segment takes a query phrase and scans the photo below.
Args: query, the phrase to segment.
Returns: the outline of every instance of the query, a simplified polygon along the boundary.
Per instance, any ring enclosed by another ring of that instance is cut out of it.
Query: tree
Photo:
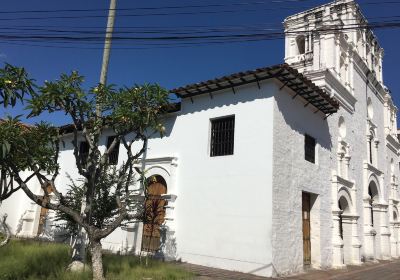
[[[10,106],[14,107],[18,101],[22,101],[25,96],[33,92],[32,83],[27,74],[24,68],[18,68],[8,64],[6,64],[4,68],[0,70],[0,106],[6,107]],[[17,186],[14,186],[14,182],[12,178],[5,167],[2,163],[9,153],[11,147],[10,143],[14,139],[9,139],[0,131],[0,208],[3,201],[21,188]],[[5,238],[0,243],[0,247],[6,245],[10,239],[11,233],[6,221],[8,215],[4,214],[0,219],[0,228],[5,234]],[[0,119],[0,124],[3,124],[2,128],[7,127],[7,123],[3,123],[3,120]],[[9,136],[12,134],[11,130]]]
[[[112,86],[98,85],[87,90],[83,89],[83,77],[73,71],[70,75],[62,74],[59,80],[52,82],[45,82],[43,86],[34,89],[28,102],[29,117],[40,116],[44,113],[62,112],[70,117],[72,124],[61,129],[43,123],[24,130],[21,126],[8,120],[0,125],[4,130],[4,135],[9,138],[15,129],[22,139],[32,133],[34,148],[29,141],[17,141],[9,143],[10,155],[3,161],[5,169],[30,199],[41,206],[58,212],[85,229],[89,242],[92,263],[93,279],[104,279],[102,260],[101,240],[110,234],[124,222],[141,220],[143,216],[143,203],[140,198],[140,188],[134,186],[133,181],[143,177],[133,166],[146,149],[148,138],[155,133],[163,134],[164,128],[161,121],[168,105],[168,91],[155,84],[136,85],[130,88],[126,87],[117,90]],[[80,179],[73,179],[75,187],[81,190],[80,196],[83,200],[83,212],[78,208],[70,187],[55,185],[60,171],[58,159],[62,134],[66,132],[71,133],[76,167],[80,175]],[[110,165],[109,156],[119,145],[123,146],[127,158],[117,166]],[[103,153],[99,147],[99,139],[105,129],[111,129],[116,137]],[[25,180],[35,177],[40,183],[43,195],[34,194]],[[87,143],[88,150],[84,157],[80,151],[81,139]],[[21,176],[25,170],[31,171],[27,177]],[[49,188],[56,198],[50,199]],[[59,189],[70,190],[63,194]],[[136,149],[134,148],[137,143],[141,146]]]

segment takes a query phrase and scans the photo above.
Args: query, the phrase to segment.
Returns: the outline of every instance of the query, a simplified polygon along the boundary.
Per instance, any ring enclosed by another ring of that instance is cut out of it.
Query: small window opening
[[[373,197],[371,189],[371,187],[368,188],[368,193],[370,197],[370,202],[369,200],[370,207],[371,221],[371,225],[374,226],[374,218],[373,203]]]
[[[303,35],[299,35],[296,39],[296,41],[299,55],[300,54],[304,54],[305,52],[305,36]]]
[[[235,116],[228,117],[220,118],[211,120],[211,143],[210,156],[212,157],[216,156],[233,155],[234,151],[234,134],[235,120]]]
[[[342,214],[343,213],[339,214],[339,234],[341,239],[343,240],[343,218]],[[339,209],[343,211],[343,208],[339,200]]]
[[[112,165],[117,165],[118,161],[119,149],[119,143],[117,143],[113,150],[112,150],[108,156],[109,158],[109,164]],[[107,140],[107,149],[110,147],[116,137],[117,136],[109,136]]]
[[[369,158],[370,164],[373,164],[372,148],[372,139],[368,142],[369,146]]]
[[[305,160],[306,160],[312,163],[315,163],[315,156],[316,142],[315,138],[312,137],[306,134],[305,137]]]

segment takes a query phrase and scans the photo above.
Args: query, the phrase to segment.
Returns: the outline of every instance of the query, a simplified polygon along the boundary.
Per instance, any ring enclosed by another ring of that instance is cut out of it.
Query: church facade
[[[383,51],[373,33],[365,26],[366,20],[355,1],[340,0],[285,18],[285,63],[230,75],[171,90],[181,98],[180,106],[165,116],[166,136],[150,138],[146,152],[138,165],[154,183],[149,185],[165,204],[155,242],[144,223],[118,229],[102,242],[105,249],[122,252],[160,251],[165,258],[265,276],[288,275],[302,272],[307,268],[338,268],[370,261],[400,257],[399,191],[398,187],[400,142],[397,137],[397,111],[389,91],[383,83],[382,66]],[[52,214],[30,202],[19,192],[3,203],[0,213],[7,212],[13,232],[20,236],[54,235]],[[66,133],[63,138],[65,145],[60,152],[60,175],[57,186],[68,186],[68,176],[78,179],[78,173],[73,163],[72,135]],[[104,151],[112,131],[105,131],[101,140]],[[115,162],[123,162],[125,154],[121,146]],[[31,186],[39,192],[39,186]]]

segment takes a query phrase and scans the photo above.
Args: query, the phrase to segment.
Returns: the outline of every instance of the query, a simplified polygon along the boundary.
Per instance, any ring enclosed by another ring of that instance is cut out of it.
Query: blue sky
[[[178,47],[173,45],[163,48],[157,48],[138,45],[134,42],[125,42],[121,45],[114,44],[111,54],[108,82],[121,86],[130,86],[136,83],[156,82],[169,89],[186,84],[240,71],[252,69],[284,62],[284,41],[280,39],[262,41]],[[116,27],[115,31],[127,30],[126,27],[135,27],[144,30],[166,28],[179,30],[185,28],[195,29],[200,31],[204,28],[215,28],[237,26],[252,26],[278,28],[285,17],[308,8],[329,2],[315,0],[285,1],[284,2],[259,0],[257,5],[254,0],[186,1],[159,0],[139,1],[118,0],[117,9],[133,9],[129,11],[117,11]],[[46,42],[35,43],[31,42],[10,42],[0,38],[0,63],[6,62],[19,66],[24,66],[33,78],[40,84],[45,80],[55,80],[60,73],[77,70],[86,77],[86,87],[92,86],[98,82],[102,56],[102,44],[75,44],[72,49],[70,44],[53,44],[61,47],[43,47],[50,44]],[[0,14],[0,34],[22,34],[29,35],[31,31],[13,30],[9,28],[44,28],[68,30],[81,30],[85,27],[95,28],[100,32],[106,25],[107,10],[92,12],[67,12],[50,14],[46,13],[18,14]],[[398,74],[400,33],[400,29],[380,29],[375,31],[381,45],[385,50],[383,74],[385,83],[391,90],[396,104],[400,105]],[[81,9],[108,9],[109,0],[71,0],[67,1],[53,0],[15,0],[2,2],[2,11],[40,10]],[[377,0],[363,0],[358,2],[369,21],[383,20],[373,18],[399,16],[400,1],[383,1],[395,3],[375,4],[382,2]],[[227,5],[223,7],[151,10],[132,10],[137,8],[191,5],[212,5],[217,3]],[[63,116],[44,117],[57,125],[70,121]],[[6,114],[23,113],[22,106],[13,109],[0,109],[0,117]],[[167,15],[155,15],[137,16],[146,13],[167,13]],[[176,12],[196,12],[196,14],[177,15]],[[85,18],[84,15],[98,15],[102,17]],[[79,15],[79,18],[54,18],[57,17],[73,17]],[[28,121],[35,122],[37,118]]]

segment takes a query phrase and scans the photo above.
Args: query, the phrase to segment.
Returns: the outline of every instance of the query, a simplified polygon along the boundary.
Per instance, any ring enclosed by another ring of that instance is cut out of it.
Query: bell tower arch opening
[[[296,37],[297,53],[298,54],[304,54],[306,51],[306,39],[304,35],[299,35]]]

